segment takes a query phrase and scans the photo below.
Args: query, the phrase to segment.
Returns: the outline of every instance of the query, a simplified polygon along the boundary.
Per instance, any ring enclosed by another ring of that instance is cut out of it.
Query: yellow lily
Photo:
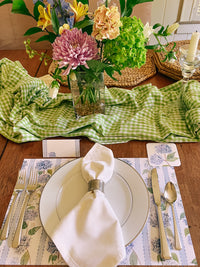
[[[60,26],[59,29],[59,34],[61,35],[64,31],[65,29],[68,30],[70,29],[70,26],[67,24],[63,24],[63,26]]]
[[[78,3],[77,5],[77,0],[73,0],[73,5],[70,4],[71,9],[74,11],[75,15],[75,22],[77,22],[80,18],[88,13],[88,5],[86,4],[81,3],[83,2],[78,2]]]
[[[52,5],[48,4],[47,8],[45,8],[41,5],[38,6],[38,10],[40,14],[38,20],[37,26],[43,26],[42,30],[43,28],[43,30],[48,26],[52,24],[51,21],[51,17],[50,6]]]

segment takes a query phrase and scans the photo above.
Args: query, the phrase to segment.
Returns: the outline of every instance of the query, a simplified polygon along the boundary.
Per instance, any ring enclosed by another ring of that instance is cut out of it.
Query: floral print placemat
[[[157,167],[160,189],[163,193],[165,185],[168,181],[172,181],[175,185],[178,197],[174,205],[175,212],[182,249],[178,251],[174,249],[174,239],[173,222],[171,208],[166,203],[162,196],[162,214],[172,258],[170,260],[162,261],[160,255],[160,244],[157,211],[152,192],[151,175],[152,166],[150,166],[147,158],[123,158],[123,160],[135,168],[142,177],[148,189],[150,200],[150,210],[147,222],[142,231],[139,235],[131,244],[126,247],[126,257],[120,264],[127,265],[196,265],[197,263],[190,234],[178,185],[175,172],[174,167],[164,166]],[[38,172],[39,179],[36,191],[31,196],[29,200],[24,219],[21,243],[19,247],[15,249],[10,247],[15,227],[13,219],[11,223],[11,231],[8,239],[4,241],[0,241],[0,264],[18,265],[22,264],[35,265],[64,265],[66,264],[52,241],[47,235],[41,224],[39,212],[39,204],[42,191],[45,185],[51,177],[55,170],[67,163],[70,159],[54,158],[50,159],[25,159],[21,168],[26,170],[27,178],[32,167]],[[21,195],[15,208],[14,217],[19,212]]]

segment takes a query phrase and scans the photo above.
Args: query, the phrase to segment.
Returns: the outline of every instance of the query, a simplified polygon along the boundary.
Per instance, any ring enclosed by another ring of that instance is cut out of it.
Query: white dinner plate
[[[121,224],[125,243],[127,245],[133,241],[142,230],[146,222],[149,211],[149,195],[145,183],[137,171],[128,164],[121,160],[115,158],[115,168],[112,177],[109,182],[105,184],[104,191],[106,196],[117,216]],[[52,176],[45,186],[40,199],[40,216],[42,224],[45,230],[50,237],[54,231],[63,216],[64,216],[77,204],[87,191],[87,183],[83,178],[81,172],[81,158],[69,162],[57,170]]]

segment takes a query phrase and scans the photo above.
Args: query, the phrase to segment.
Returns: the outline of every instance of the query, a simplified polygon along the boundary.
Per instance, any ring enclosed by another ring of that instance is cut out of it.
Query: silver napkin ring
[[[89,181],[88,184],[88,191],[100,190],[101,191],[104,193],[104,182],[102,180],[98,179],[93,179]]]

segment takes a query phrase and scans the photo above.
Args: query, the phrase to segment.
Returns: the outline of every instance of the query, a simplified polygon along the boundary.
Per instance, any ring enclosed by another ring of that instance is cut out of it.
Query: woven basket
[[[173,62],[167,62],[169,61],[162,62],[164,59],[164,55],[161,51],[161,53],[158,53],[154,52],[153,55],[154,61],[157,68],[159,72],[175,80],[180,80],[184,77],[182,77],[181,67],[179,62],[179,58],[180,54],[179,49],[180,47],[186,44],[189,44],[190,40],[186,40],[182,41],[176,41],[176,46],[175,51],[177,51],[176,57],[177,55],[177,60]],[[198,67],[195,72],[191,78],[192,79],[194,79],[200,81],[200,70]],[[173,42],[172,41],[169,45],[169,49],[172,48],[173,44]]]
[[[120,76],[117,72],[113,76],[118,80],[114,80],[111,78],[105,73],[104,74],[104,81],[106,86],[128,87],[134,86],[147,79],[155,75],[156,73],[156,67],[153,58],[153,54],[150,50],[149,52],[148,50],[146,58],[146,62],[140,69],[136,68],[132,69],[130,68],[126,68],[120,72],[123,74]],[[55,69],[55,64],[56,63],[52,62],[49,68],[49,73],[51,76]],[[62,83],[61,81],[61,84],[66,86],[68,84],[66,83]]]

